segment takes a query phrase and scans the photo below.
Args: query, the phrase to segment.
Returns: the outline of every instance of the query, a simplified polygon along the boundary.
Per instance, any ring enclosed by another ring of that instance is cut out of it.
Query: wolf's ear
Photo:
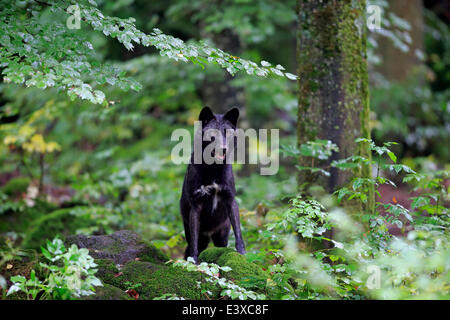
[[[211,109],[207,106],[205,106],[201,111],[199,115],[199,120],[202,121],[202,124],[205,124],[212,120],[215,117]]]
[[[239,117],[239,109],[235,107],[234,107],[225,114],[224,117],[227,120],[235,127],[237,126],[237,122]]]

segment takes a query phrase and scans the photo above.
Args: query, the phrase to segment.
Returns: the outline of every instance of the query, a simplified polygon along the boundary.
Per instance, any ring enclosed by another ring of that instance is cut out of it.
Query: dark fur
[[[186,239],[188,244],[185,253],[185,258],[192,257],[198,264],[198,255],[206,249],[211,239],[216,247],[227,247],[230,227],[233,226],[236,242],[236,249],[240,254],[245,254],[245,248],[240,229],[239,209],[235,199],[235,188],[234,177],[231,164],[194,164],[194,154],[191,155],[191,162],[188,166],[184,181],[180,203],[180,208],[183,219]],[[223,115],[214,113],[206,106],[201,112],[199,118],[203,127],[202,133],[211,128],[220,130],[225,140],[225,129],[236,129],[239,112],[236,107]],[[213,212],[215,191],[218,195],[216,208]]]

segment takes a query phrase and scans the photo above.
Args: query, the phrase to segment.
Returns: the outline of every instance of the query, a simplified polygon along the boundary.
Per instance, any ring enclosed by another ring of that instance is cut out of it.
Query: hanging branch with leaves
[[[81,1],[57,1],[53,0],[43,1],[0,1],[0,66],[4,81],[19,84],[41,88],[55,87],[68,93],[69,97],[73,100],[77,97],[99,104],[108,104],[104,93],[99,86],[106,85],[116,86],[125,91],[130,89],[138,91],[143,87],[137,81],[126,76],[126,72],[110,64],[99,62],[93,46],[86,38],[81,29],[70,29],[67,22],[69,18],[79,18],[84,24],[105,35],[116,39],[130,51],[137,45],[156,47],[160,54],[176,61],[191,62],[202,67],[211,64],[219,65],[233,75],[240,71],[244,71],[248,74],[264,77],[273,74],[295,80],[296,76],[286,72],[281,65],[273,66],[268,62],[262,60],[260,65],[254,62],[234,56],[211,46],[204,41],[186,43],[155,28],[149,35],[136,28],[134,18],[123,19],[104,15],[93,0]]]

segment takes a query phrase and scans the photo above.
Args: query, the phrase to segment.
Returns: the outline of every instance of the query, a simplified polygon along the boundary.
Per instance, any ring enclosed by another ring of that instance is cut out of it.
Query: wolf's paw
[[[211,195],[213,191],[214,190],[216,189],[214,185],[210,185],[206,186],[202,185],[201,187],[194,192],[194,195],[201,196],[207,195]]]
[[[236,249],[236,251],[241,254],[244,255],[246,254],[246,251],[244,246],[238,246],[237,244]]]
[[[193,195],[199,196],[208,195],[210,192],[210,190],[204,186],[203,185],[193,193],[195,194]]]

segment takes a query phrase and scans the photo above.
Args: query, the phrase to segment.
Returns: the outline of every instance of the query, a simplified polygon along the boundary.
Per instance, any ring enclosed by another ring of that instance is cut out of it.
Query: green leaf
[[[30,280],[35,281],[36,280],[35,271],[36,270],[32,270],[30,273]]]
[[[391,151],[388,151],[387,153],[391,160],[395,163],[397,162],[397,158],[395,154]]]
[[[9,296],[9,295],[22,290],[21,287],[15,284],[13,284],[9,289],[6,295]]]
[[[22,283],[26,282],[26,278],[22,276],[18,275],[17,276],[13,276],[9,279],[14,283],[19,282],[17,283]]]
[[[291,80],[297,80],[297,76],[293,74],[289,73],[285,73],[286,78],[287,78]]]
[[[52,256],[48,250],[43,247],[41,247],[42,254],[49,260],[53,259],[52,258]]]

